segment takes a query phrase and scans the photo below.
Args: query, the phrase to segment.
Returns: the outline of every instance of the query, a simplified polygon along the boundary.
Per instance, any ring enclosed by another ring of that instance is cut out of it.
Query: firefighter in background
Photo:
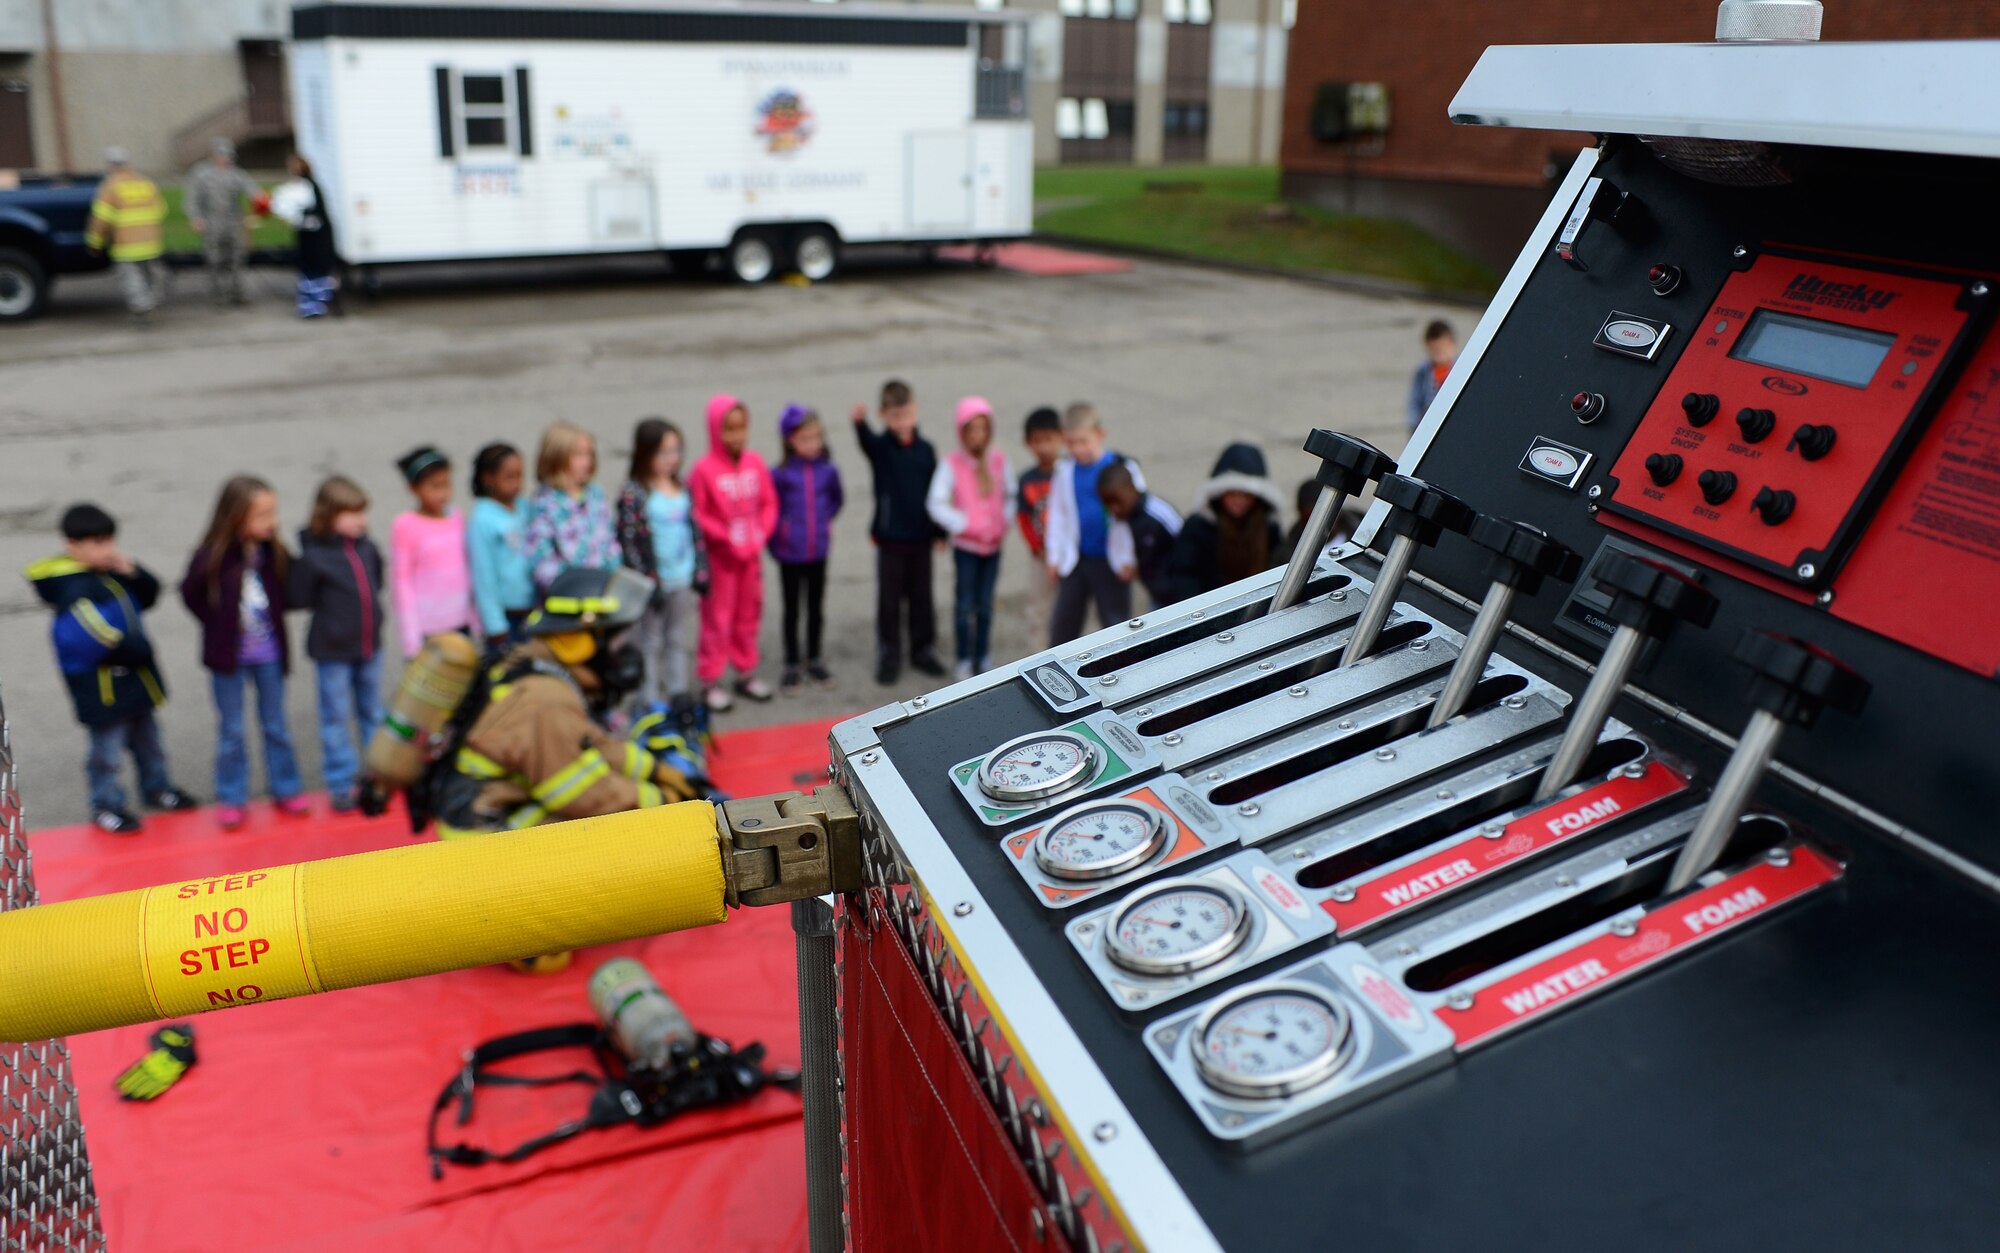
[[[215,138],[210,155],[190,169],[184,181],[183,211],[194,229],[203,236],[205,261],[209,274],[212,301],[218,304],[246,305],[242,277],[248,246],[245,207],[247,201],[254,209],[262,190],[236,163],[235,147],[227,138]]]
[[[560,574],[526,625],[530,638],[492,664],[468,698],[462,738],[440,763],[428,797],[442,839],[527,827],[550,821],[601,815],[697,798],[703,783],[636,742],[612,734],[600,718],[637,687],[644,672],[638,651],[621,637],[641,616],[651,594],[650,582],[630,569],[602,570],[577,568]]]
[[[156,185],[133,169],[128,151],[114,146],[105,153],[106,173],[97,190],[85,236],[86,247],[108,254],[115,267],[128,311],[136,322],[147,325],[164,294],[165,272],[162,261],[165,202]]]

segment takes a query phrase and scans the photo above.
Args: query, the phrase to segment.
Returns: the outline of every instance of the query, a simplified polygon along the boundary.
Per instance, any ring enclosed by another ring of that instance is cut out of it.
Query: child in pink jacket
[[[696,669],[709,708],[721,713],[734,704],[721,682],[725,669],[732,664],[737,671],[736,693],[756,701],[769,701],[773,690],[754,674],[759,661],[758,637],[763,598],[761,553],[777,526],[778,504],[769,470],[760,455],[747,447],[749,422],[746,407],[734,396],[718,394],[709,399],[706,414],[711,448],[695,465],[688,479],[694,520],[707,544],[711,584],[703,601]]]

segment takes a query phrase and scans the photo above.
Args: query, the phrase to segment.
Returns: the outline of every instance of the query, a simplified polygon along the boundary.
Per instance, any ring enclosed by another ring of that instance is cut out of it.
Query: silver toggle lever
[[[1377,534],[1388,534],[1391,539],[1371,593],[1343,651],[1339,668],[1347,669],[1365,658],[1373,649],[1413,561],[1417,548],[1434,546],[1446,530],[1464,534],[1475,516],[1470,507],[1457,497],[1411,476],[1388,474],[1379,481],[1376,492],[1377,500],[1390,506]]]
[[[1732,655],[1752,672],[1748,698],[1757,706],[1716,784],[1695,829],[1681,851],[1667,885],[1670,892],[1685,889],[1711,867],[1722,852],[1752,794],[1768,768],[1781,735],[1788,725],[1811,728],[1823,707],[1830,706],[1849,714],[1859,714],[1872,688],[1868,681],[1836,658],[1811,645],[1784,635],[1752,628],[1744,632]]]
[[[1566,731],[1541,779],[1533,800],[1539,802],[1549,799],[1573,781],[1595,745],[1615,703],[1647,643],[1664,637],[1675,621],[1687,621],[1704,628],[1712,621],[1718,604],[1713,595],[1679,571],[1637,555],[1616,551],[1607,554],[1594,576],[1598,586],[1612,597],[1605,615],[1616,627],[1592,678],[1574,705]]]
[[[1546,577],[1566,583],[1575,579],[1582,559],[1571,549],[1534,526],[1484,515],[1473,520],[1467,537],[1490,551],[1488,566],[1493,581],[1467,633],[1466,644],[1429,716],[1427,728],[1439,727],[1459,713],[1482,677],[1517,595],[1535,596]]]
[[[1315,479],[1320,490],[1283,575],[1268,611],[1273,614],[1297,603],[1309,581],[1317,561],[1347,499],[1395,468],[1394,460],[1364,440],[1322,429],[1314,429],[1305,442],[1304,449],[1322,460]]]

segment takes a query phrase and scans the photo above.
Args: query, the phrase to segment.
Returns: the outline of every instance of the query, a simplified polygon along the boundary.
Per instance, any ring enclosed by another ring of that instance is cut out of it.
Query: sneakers
[[[163,812],[177,812],[195,809],[199,804],[198,800],[191,794],[177,787],[170,786],[165,790],[150,798],[147,803],[154,809]]]
[[[770,686],[754,675],[747,678],[739,679],[735,686],[735,691],[739,695],[756,702],[766,702],[772,699],[774,694]]]
[[[879,659],[875,674],[876,682],[884,686],[891,686],[898,682],[901,672],[901,667],[899,661],[891,656]]]
[[[803,684],[802,672],[798,666],[786,666],[782,673],[779,688],[781,694],[788,697],[794,697],[800,694]]]
[[[360,804],[358,789],[349,789],[330,796],[330,810],[336,814],[344,814],[352,812],[358,809]]]
[[[975,673],[984,673],[993,669],[993,663],[990,656],[979,658],[975,664]]]
[[[974,673],[973,661],[962,658],[955,663],[951,673],[954,681],[962,681],[970,678]]]
[[[143,831],[143,825],[138,818],[127,812],[115,809],[100,809],[94,814],[93,821],[97,828],[107,833],[117,835],[134,835]]]
[[[815,659],[808,662],[805,669],[805,677],[815,685],[822,688],[833,688],[836,684],[835,679],[819,660]]]
[[[926,649],[914,655],[911,661],[912,668],[925,675],[934,678],[943,677],[948,671],[933,649]]]
[[[733,708],[734,701],[726,689],[718,683],[710,686],[705,693],[704,701],[708,709],[716,713],[726,712]]]
[[[224,804],[217,807],[215,811],[218,822],[224,831],[232,832],[242,829],[248,819],[244,807]]]
[[[312,808],[310,802],[303,796],[274,798],[274,806],[279,813],[287,817],[295,818],[309,816]]]

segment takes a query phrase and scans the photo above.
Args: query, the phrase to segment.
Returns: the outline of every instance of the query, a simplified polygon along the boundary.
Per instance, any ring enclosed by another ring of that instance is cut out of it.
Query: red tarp
[[[70,1039],[82,1112],[106,1228],[114,1250],[318,1250],[796,1250],[806,1245],[803,1151],[798,1096],[771,1090],[742,1105],[686,1115],[644,1132],[628,1126],[586,1133],[513,1166],[452,1167],[434,1181],[425,1152],[425,1119],[467,1047],[499,1034],[588,1019],[584,987],[591,969],[616,952],[643,959],[701,1029],[739,1044],[761,1039],[776,1065],[797,1065],[795,965],[787,910],[738,910],[725,925],[587,951],[559,976],[525,977],[503,969],[479,969],[196,1017],[199,1064],[153,1104],[119,1101],[111,1082],[144,1049],[149,1027],[124,1028]],[[150,817],[143,835],[117,838],[86,828],[51,830],[30,837],[42,899],[57,900],[397,845],[410,839],[401,814],[285,819],[260,806],[245,831],[223,835],[208,812]],[[808,788],[824,780],[827,721],[731,733],[719,738],[711,762],[719,784],[734,794]],[[475,1122],[461,1130],[447,1113],[439,1137],[504,1149],[581,1114],[585,1088],[482,1088]],[[583,1054],[550,1053],[511,1067],[554,1074],[587,1063]]]

